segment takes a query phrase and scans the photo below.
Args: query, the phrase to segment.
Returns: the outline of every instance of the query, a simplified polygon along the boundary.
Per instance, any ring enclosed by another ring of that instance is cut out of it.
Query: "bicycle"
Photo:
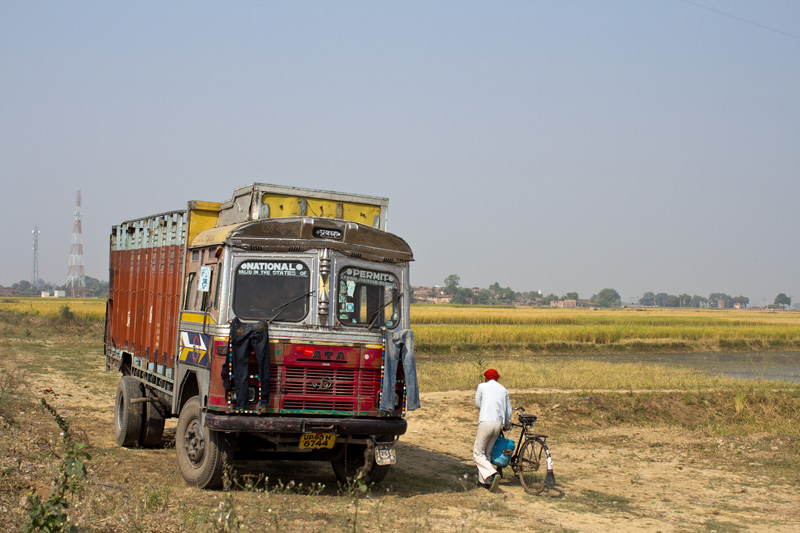
[[[515,476],[519,477],[521,484],[526,492],[533,495],[539,495],[546,487],[549,489],[555,487],[555,479],[553,469],[553,463],[550,452],[546,443],[548,436],[532,432],[531,428],[537,419],[536,415],[524,414],[524,407],[517,407],[513,410],[521,411],[518,415],[519,424],[512,422],[511,426],[521,428],[519,439],[509,461],[509,465],[512,469]],[[542,473],[543,459],[545,459],[546,473]]]

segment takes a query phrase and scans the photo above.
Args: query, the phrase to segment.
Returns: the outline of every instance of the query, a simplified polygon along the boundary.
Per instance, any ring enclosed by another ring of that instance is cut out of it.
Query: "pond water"
[[[800,383],[800,353],[760,353],[677,354],[604,355],[590,356],[588,358],[603,361],[649,363],[670,366],[675,366],[691,369],[701,373],[747,379],[782,380]]]

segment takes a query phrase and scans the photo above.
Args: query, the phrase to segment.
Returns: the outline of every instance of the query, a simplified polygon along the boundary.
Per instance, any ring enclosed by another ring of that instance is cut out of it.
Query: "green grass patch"
[[[689,369],[649,363],[622,363],[607,361],[588,360],[578,357],[539,357],[533,356],[501,357],[489,357],[480,353],[469,355],[429,356],[423,355],[418,358],[418,377],[422,391],[457,390],[472,389],[483,380],[482,371],[491,366],[500,372],[502,382],[506,387],[524,389],[536,388],[593,390],[600,389],[646,390],[687,389],[734,386],[740,382],[733,378],[701,375]]]

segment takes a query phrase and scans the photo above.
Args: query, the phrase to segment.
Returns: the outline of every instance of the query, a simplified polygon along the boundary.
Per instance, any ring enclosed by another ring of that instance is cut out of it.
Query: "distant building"
[[[41,293],[41,297],[44,298],[51,298],[49,297],[58,298],[65,298],[66,296],[66,291],[64,290],[54,290],[51,295],[49,290],[47,291],[42,291]]]
[[[452,297],[444,293],[444,288],[440,286],[416,286],[412,287],[414,295],[414,301],[419,302],[440,304],[449,303]]]
[[[15,289],[8,287],[0,287],[0,297],[12,297],[21,296],[21,293],[20,293]]]

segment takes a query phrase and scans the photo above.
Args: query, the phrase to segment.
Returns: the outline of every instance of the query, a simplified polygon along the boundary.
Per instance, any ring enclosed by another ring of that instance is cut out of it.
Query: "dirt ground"
[[[265,466],[258,471],[270,479],[272,494],[239,490],[230,499],[245,529],[327,531],[369,529],[393,530],[482,531],[538,530],[543,531],[796,531],[800,516],[800,473],[771,468],[783,443],[766,434],[742,438],[715,439],[666,427],[605,426],[567,432],[564,423],[548,427],[548,419],[559,419],[558,404],[539,414],[541,428],[550,434],[557,488],[538,496],[527,495],[509,471],[495,494],[475,487],[475,468],[470,454],[478,417],[471,391],[422,393],[422,409],[408,414],[409,429],[398,445],[398,462],[380,487],[373,487],[362,502],[360,518],[353,497],[331,488],[337,485],[329,464],[283,463]],[[218,527],[207,516],[225,503],[224,494],[186,488],[177,469],[173,445],[175,420],[168,421],[163,449],[122,449],[115,444],[111,422],[117,376],[100,371],[100,365],[84,381],[57,372],[30,375],[29,388],[38,397],[44,397],[73,424],[77,437],[91,446],[88,485],[107,500],[83,505],[110,506],[108,511],[85,509],[81,530],[210,530]],[[15,456],[29,458],[31,448],[56,448],[52,420],[43,414],[26,418],[29,426],[3,429],[5,469]],[[18,466],[26,489],[45,494],[50,478],[44,466],[28,459]],[[308,495],[275,489],[277,482],[284,486],[290,480],[308,486],[318,481],[330,488]],[[24,497],[16,507],[2,509],[8,524],[24,520]],[[511,391],[512,402],[548,391]],[[143,502],[133,512],[122,505],[125,498]]]
[[[517,480],[504,480],[498,493],[482,495],[491,501],[501,502],[512,512],[510,517],[495,517],[480,529],[514,529],[523,516],[526,523],[547,530],[603,531],[796,531],[800,516],[799,471],[794,479],[776,480],[760,469],[758,459],[754,458],[746,472],[731,470],[722,455],[741,455],[760,443],[717,439],[708,451],[707,439],[665,428],[612,427],[580,432],[576,435],[551,435],[549,441],[554,461],[558,489],[539,496],[526,495]],[[470,457],[472,432],[475,426],[471,392],[428,393],[424,398],[426,409],[409,415],[410,434],[403,441],[410,457],[398,468],[428,472],[447,466],[447,471],[471,473]],[[512,403],[515,395],[531,392],[511,390]],[[546,419],[548,413],[540,413],[540,419]]]

